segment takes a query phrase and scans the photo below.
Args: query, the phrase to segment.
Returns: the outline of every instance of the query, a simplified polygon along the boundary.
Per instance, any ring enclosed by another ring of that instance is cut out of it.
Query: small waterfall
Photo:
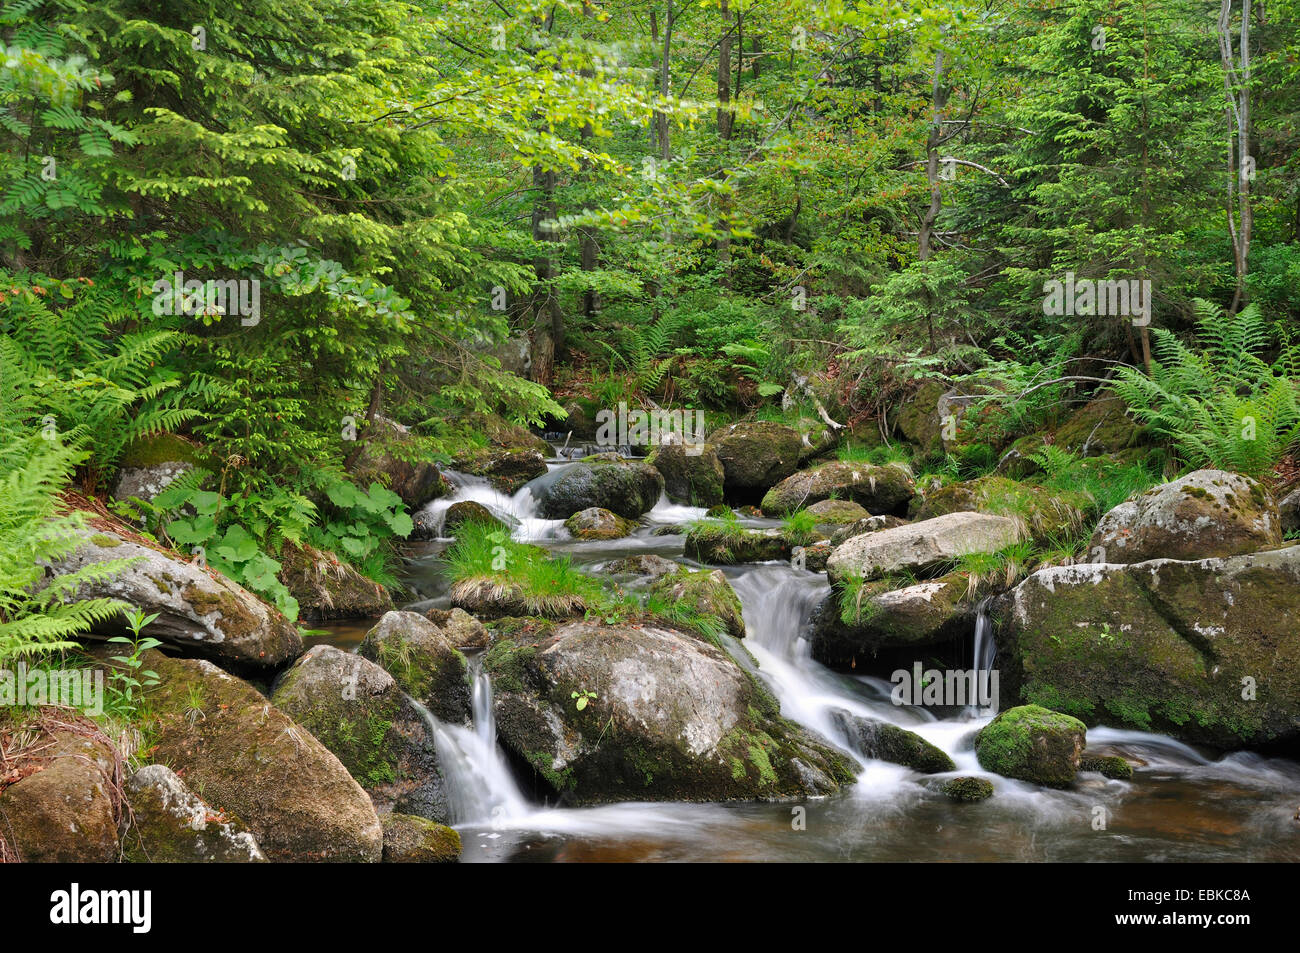
[[[455,490],[448,496],[432,501],[421,510],[417,522],[437,527],[438,537],[447,537],[443,528],[447,511],[456,503],[467,501],[477,502],[513,528],[511,533],[516,539],[529,540],[552,537],[564,521],[543,519],[539,515],[539,500],[533,489],[553,480],[565,469],[567,465],[557,465],[548,467],[548,473],[524,486],[511,496],[492,486],[487,478],[448,470],[443,472]]]
[[[503,753],[497,744],[491,680],[481,669],[481,658],[471,658],[470,663],[473,677],[472,696],[473,727],[443,723],[420,705],[427,722],[433,731],[439,759],[444,774],[452,824],[457,825],[503,825],[526,817],[533,812],[533,807],[519,788]]]
[[[988,610],[992,597],[986,597],[978,604],[974,633],[973,664],[976,671],[981,674],[991,671],[996,657],[996,645],[992,636],[991,623]]]

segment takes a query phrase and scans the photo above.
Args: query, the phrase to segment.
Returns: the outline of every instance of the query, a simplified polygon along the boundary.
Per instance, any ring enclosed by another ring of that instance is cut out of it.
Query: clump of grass
[[[543,549],[512,541],[505,529],[471,521],[461,525],[458,540],[444,554],[446,572],[452,583],[451,594],[454,601],[492,606],[502,611],[549,617],[566,617],[603,604],[607,599],[599,582],[576,569],[568,556],[553,557]]]
[[[805,509],[800,509],[783,518],[783,529],[787,538],[792,545],[807,546],[816,540],[817,536],[816,529],[818,525],[816,516]]]
[[[1003,588],[1008,588],[1015,584],[1037,560],[1037,550],[1033,542],[1027,540],[1012,544],[993,553],[971,553],[963,555],[957,559],[953,570],[967,575],[968,584],[967,593],[971,597],[987,583],[996,584]]]

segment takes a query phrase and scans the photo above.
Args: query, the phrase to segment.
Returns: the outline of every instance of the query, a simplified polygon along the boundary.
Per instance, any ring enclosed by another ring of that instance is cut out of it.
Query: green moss
[[[104,548],[112,548],[122,545],[122,539],[102,533],[95,533],[90,536],[90,541],[97,546]]]
[[[528,677],[528,668],[536,654],[536,649],[531,646],[520,647],[512,639],[500,639],[491,646],[484,658],[484,670],[492,676],[493,682],[499,690],[507,692],[522,692],[525,688],[525,681]]]
[[[983,800],[993,795],[993,784],[985,778],[973,777],[960,777],[949,780],[942,784],[940,790],[954,800],[965,802],[973,802]]]
[[[171,462],[197,463],[199,451],[195,446],[175,434],[160,434],[134,440],[125,450],[119,462],[120,467],[149,467]]]

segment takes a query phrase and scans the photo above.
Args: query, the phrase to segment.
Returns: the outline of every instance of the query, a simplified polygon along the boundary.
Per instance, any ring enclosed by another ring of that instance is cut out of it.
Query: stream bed
[[[804,633],[811,614],[829,590],[825,576],[778,562],[724,568],[743,605],[747,638],[726,646],[742,665],[754,666],[778,699],[785,716],[848,750],[828,712],[836,708],[889,721],[919,734],[952,756],[959,774],[986,777],[995,785],[992,799],[961,804],[926,786],[922,775],[891,763],[869,761],[854,784],[835,796],[796,803],[634,803],[582,808],[548,806],[525,793],[496,743],[490,682],[471,657],[475,683],[472,727],[432,722],[465,861],[1291,861],[1300,860],[1300,763],[1246,752],[1217,755],[1160,735],[1098,726],[1088,730],[1088,750],[1121,755],[1135,766],[1132,780],[1120,781],[1085,772],[1070,790],[1051,790],[985,773],[975,758],[971,737],[995,712],[970,709],[944,711],[893,705],[886,680],[834,672],[812,659]],[[528,487],[509,497],[476,478],[451,473],[456,493],[429,505],[427,514],[438,518],[455,501],[473,499],[516,524],[513,536],[570,556],[586,572],[625,555],[654,554],[685,563],[682,535],[653,535],[653,529],[702,517],[704,510],[660,501],[629,538],[589,543],[570,538],[561,521],[540,519]],[[448,604],[440,554],[449,540],[413,544],[405,582],[419,598],[407,607],[416,612]],[[354,651],[373,620],[323,624],[323,641]],[[970,665],[995,665],[987,626],[971,631]],[[746,520],[753,527],[779,525],[775,520]],[[567,465],[557,462],[545,481]]]

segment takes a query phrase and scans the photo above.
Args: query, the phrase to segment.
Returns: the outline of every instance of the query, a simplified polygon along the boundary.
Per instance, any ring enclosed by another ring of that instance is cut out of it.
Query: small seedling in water
[[[575,706],[577,711],[583,711],[587,706],[591,700],[595,700],[597,696],[596,692],[583,690],[585,691],[575,691],[571,692],[571,698],[575,700]]]

